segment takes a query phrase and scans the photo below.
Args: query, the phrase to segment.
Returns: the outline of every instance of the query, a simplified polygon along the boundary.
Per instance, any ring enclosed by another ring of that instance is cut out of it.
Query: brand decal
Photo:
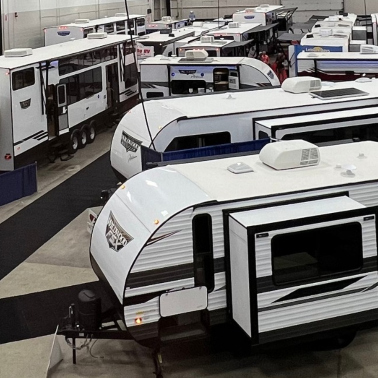
[[[133,237],[130,235],[123,229],[115,218],[112,212],[110,212],[106,228],[106,234],[105,234],[108,244],[110,248],[117,252],[124,247],[133,240]]]
[[[306,52],[330,52],[330,49],[317,46],[314,47],[308,48],[305,49]]]
[[[70,35],[70,31],[66,30],[64,31],[59,31],[56,33],[60,36],[66,36]]]
[[[191,75],[193,75],[198,71],[194,70],[180,70],[178,71],[182,74]]]
[[[130,151],[135,153],[138,149],[142,142],[132,137],[125,132],[123,130],[121,141],[121,143],[125,148],[128,153]]]
[[[244,19],[253,19],[256,17],[253,15],[246,15],[245,14]]]

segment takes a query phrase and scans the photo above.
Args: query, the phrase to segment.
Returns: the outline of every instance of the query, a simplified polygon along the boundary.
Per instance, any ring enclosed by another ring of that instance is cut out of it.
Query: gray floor
[[[352,344],[343,350],[319,351],[305,349],[300,346],[271,350],[243,357],[237,356],[223,348],[215,351],[208,342],[198,342],[172,347],[168,347],[163,350],[165,377],[253,377],[257,378],[274,377],[300,378],[305,377],[340,378],[367,378],[378,377],[378,328],[360,332]],[[88,260],[89,235],[86,230],[87,212],[84,212],[69,224],[0,282],[0,298],[8,297],[89,282],[96,280]],[[93,340],[89,347],[78,351],[77,366],[71,363],[71,349],[60,335],[57,339],[64,359],[48,373],[50,377],[88,377],[153,377],[154,366],[151,357],[151,351],[131,341]],[[46,377],[54,336],[43,337],[0,345],[0,378]],[[11,216],[108,150],[113,130],[99,135],[95,143],[78,152],[72,160],[65,162],[58,162],[39,170],[38,175],[39,191],[34,195],[8,205],[0,207],[0,223]]]

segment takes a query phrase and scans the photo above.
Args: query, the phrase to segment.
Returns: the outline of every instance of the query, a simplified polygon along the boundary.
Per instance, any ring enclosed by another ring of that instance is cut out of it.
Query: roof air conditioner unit
[[[378,46],[365,44],[360,46],[360,53],[365,54],[377,54],[378,52]]]
[[[205,60],[208,56],[208,55],[207,51],[203,50],[188,50],[186,51],[185,52],[185,58],[189,60],[191,59],[195,59],[196,60],[201,59]]]
[[[168,22],[172,21],[172,20],[171,16],[163,16],[162,19],[163,22]]]
[[[228,27],[231,28],[239,28],[239,23],[237,22],[232,22],[228,24]]]
[[[328,17],[329,22],[330,21],[334,21],[336,22],[340,20],[339,16],[337,15],[332,15]]]
[[[203,43],[213,43],[214,41],[214,36],[203,36],[200,38],[200,42]]]
[[[268,8],[271,6],[268,4],[260,4],[260,8]]]
[[[13,48],[15,49],[5,50],[4,52],[4,56],[7,57],[21,57],[31,55],[33,54],[33,52],[31,48]]]
[[[127,13],[117,13],[116,12],[115,17],[127,17]]]
[[[283,170],[318,165],[320,161],[320,153],[317,146],[304,140],[292,140],[288,141],[283,141],[271,143],[264,146],[260,152],[259,157],[263,163],[277,170]]]
[[[90,21],[90,19],[75,19],[74,23],[78,24],[89,23]]]
[[[255,12],[256,8],[246,8],[245,11],[247,13],[251,13]]]
[[[331,36],[332,34],[332,29],[321,28],[319,31],[319,33],[322,37]]]
[[[192,24],[192,26],[197,27],[202,27],[204,26],[203,23],[204,22],[198,21],[194,21]]]
[[[87,36],[88,39],[102,39],[107,38],[107,33],[105,32],[100,32],[96,33],[89,33]]]
[[[321,79],[308,76],[302,76],[298,77],[287,78],[282,84],[281,87],[285,92],[289,92],[297,94],[300,93],[305,93],[321,89]]]

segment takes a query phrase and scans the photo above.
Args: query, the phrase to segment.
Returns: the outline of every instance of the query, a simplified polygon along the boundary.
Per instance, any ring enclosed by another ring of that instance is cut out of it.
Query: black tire
[[[79,148],[80,138],[80,134],[79,130],[74,130],[71,134],[70,138],[69,147],[69,153],[71,154],[75,154]]]
[[[79,132],[79,147],[80,149],[85,148],[86,144],[87,146],[88,138],[88,126],[86,125],[82,126],[82,127]]]
[[[97,134],[96,124],[93,120],[89,125],[87,131],[87,144],[89,144],[93,143],[95,139]]]

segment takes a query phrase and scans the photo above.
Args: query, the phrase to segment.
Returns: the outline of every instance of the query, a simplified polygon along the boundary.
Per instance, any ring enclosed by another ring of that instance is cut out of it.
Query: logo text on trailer
[[[110,248],[117,252],[125,246],[131,241],[133,240],[133,237],[126,232],[119,224],[115,218],[112,212],[110,212],[106,228],[106,238],[108,242]]]
[[[142,144],[142,141],[140,141],[132,137],[125,132],[123,131],[121,140],[121,144],[125,147],[126,151],[136,152],[141,144]]]

